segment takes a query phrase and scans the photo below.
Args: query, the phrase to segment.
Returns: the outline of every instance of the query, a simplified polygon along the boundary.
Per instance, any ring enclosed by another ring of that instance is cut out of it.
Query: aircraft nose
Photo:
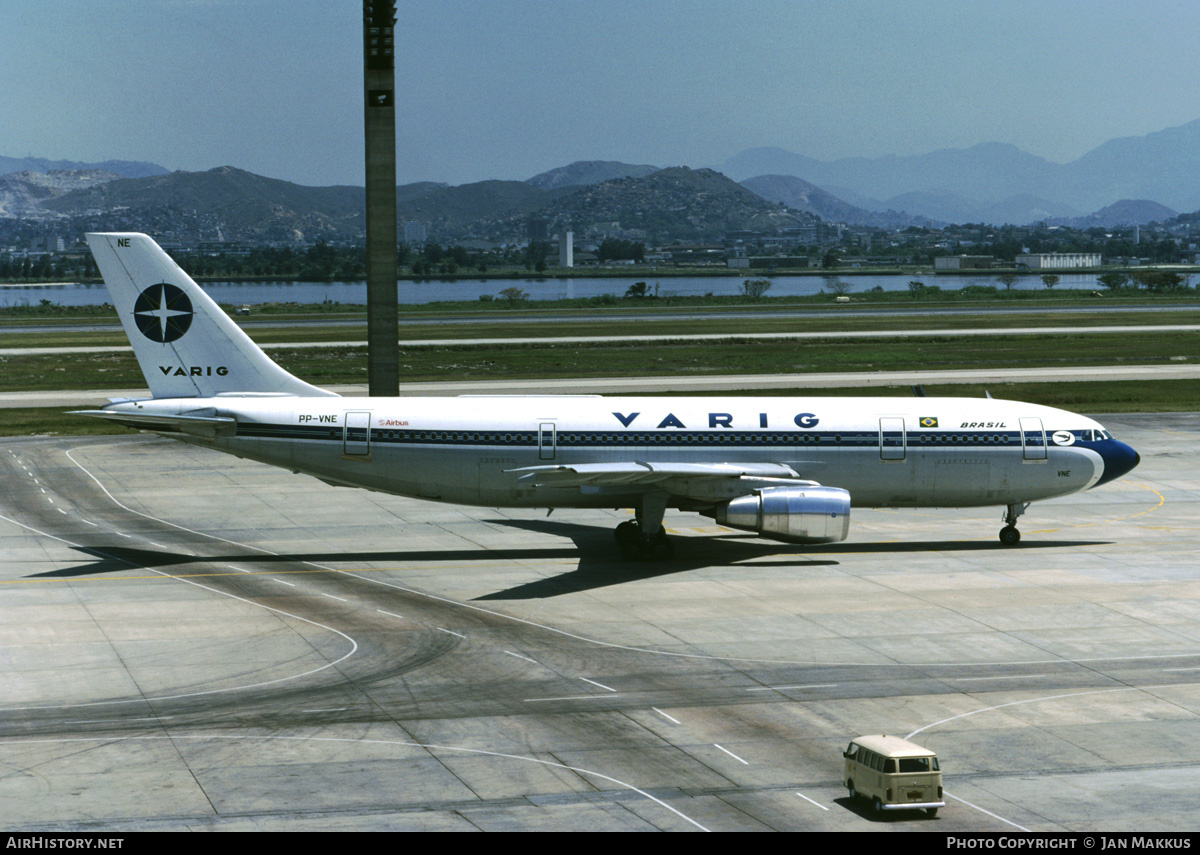
[[[1098,486],[1118,478],[1128,473],[1140,463],[1140,456],[1132,447],[1120,441],[1111,440],[1099,444],[1097,450],[1101,456],[1104,464],[1103,474],[1094,486]]]

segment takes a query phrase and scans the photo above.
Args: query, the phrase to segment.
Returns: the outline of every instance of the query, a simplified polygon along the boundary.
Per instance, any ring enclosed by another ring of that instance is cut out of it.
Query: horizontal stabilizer
[[[208,439],[235,435],[237,422],[234,418],[226,416],[168,415],[123,411],[100,410],[70,411],[70,414],[101,418],[132,428],[157,432],[175,434],[182,433]]]

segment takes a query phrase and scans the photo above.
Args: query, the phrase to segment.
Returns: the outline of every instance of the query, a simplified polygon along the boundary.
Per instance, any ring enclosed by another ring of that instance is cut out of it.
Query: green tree
[[[998,281],[1005,286],[1006,290],[1011,290],[1013,286],[1018,280],[1020,278],[1017,274],[1011,273],[1005,273],[997,276],[997,281]]]
[[[742,290],[744,295],[753,299],[760,299],[772,285],[770,279],[760,278],[758,279],[748,279],[743,281],[742,286]]]
[[[515,286],[510,286],[499,291],[499,295],[507,301],[510,306],[515,306],[525,302],[528,298],[528,293]]]
[[[1148,291],[1157,292],[1178,290],[1183,287],[1183,276],[1172,271],[1152,270],[1133,272],[1132,277],[1137,284]]]
[[[1045,274],[1040,277],[1042,281],[1047,289],[1053,289],[1056,284],[1060,281],[1060,276],[1053,274]]]
[[[1111,290],[1118,290],[1126,286],[1129,281],[1129,275],[1118,272],[1110,272],[1098,276],[1097,281],[1102,285]]]

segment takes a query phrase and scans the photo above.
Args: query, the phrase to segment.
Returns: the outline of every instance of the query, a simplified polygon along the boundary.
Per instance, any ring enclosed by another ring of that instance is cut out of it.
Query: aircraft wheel
[[[627,542],[637,539],[640,533],[640,528],[637,522],[633,520],[628,520],[618,525],[615,529],[614,535],[618,544],[623,546]]]
[[[1021,536],[1019,531],[1015,526],[1009,525],[1001,529],[999,536],[1000,541],[1007,546],[1013,546],[1020,542]]]
[[[650,559],[656,561],[668,561],[673,558],[674,550],[673,543],[664,533],[660,532],[660,534],[650,545]]]
[[[645,561],[651,558],[652,554],[652,544],[639,536],[630,538],[619,544],[622,558],[627,561]]]

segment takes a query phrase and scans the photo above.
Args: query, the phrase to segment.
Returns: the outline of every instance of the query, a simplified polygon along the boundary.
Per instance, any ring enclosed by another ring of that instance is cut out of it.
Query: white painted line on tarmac
[[[534,698],[524,699],[524,702],[542,702],[572,700],[585,700],[606,699],[620,696],[618,695],[603,695],[589,694],[591,695],[573,696],[567,696],[540,698]]]
[[[740,762],[745,765],[750,765],[747,761],[730,751],[722,746],[718,744],[713,745],[722,751]]]
[[[598,687],[610,692],[616,692],[616,690],[598,682],[589,679],[585,677],[579,677],[579,679],[590,684]]]
[[[1161,669],[1165,672],[1181,672],[1196,671],[1200,670],[1200,667],[1192,667],[1188,668],[1173,668]]]
[[[505,650],[504,652],[509,655],[535,664],[539,664],[536,660],[520,654],[516,653],[512,651]]]
[[[348,602],[345,598],[338,597],[331,594],[326,593],[322,593],[322,596],[336,600],[342,602]]]
[[[98,524],[86,519],[79,518],[80,521],[86,524],[90,525],[94,527],[99,527]]]
[[[171,575],[150,567],[116,556],[107,556],[133,567],[142,567],[155,575],[170,579],[277,614],[292,618],[341,636],[351,645],[351,649],[339,658],[315,668],[288,676],[258,683],[204,691],[148,698],[144,697],[126,700],[101,701],[41,707],[6,707],[5,710],[26,709],[54,709],[116,705],[128,703],[204,696],[264,687],[303,678],[329,668],[333,668],[354,655],[359,649],[358,643],[347,634],[330,626],[205,585],[186,578]],[[92,473],[78,463],[67,450],[66,456],[92,479],[113,502],[125,510],[185,530],[180,526],[142,514],[120,503]],[[42,536],[78,548],[82,545],[56,535],[39,530],[0,514],[1,519]],[[202,535],[215,539],[225,540],[212,535]]]
[[[174,716],[166,715],[168,716],[149,716],[130,718],[93,719],[70,721],[64,722],[64,724],[80,724],[84,725],[98,723],[132,722],[143,721],[158,721],[173,718]]]
[[[1030,829],[1024,827],[1016,823],[1006,819],[966,800],[956,796],[946,791],[944,795],[961,802],[994,818],[1025,832],[1030,832]]]
[[[403,616],[386,611],[381,609],[377,609],[377,612],[399,619],[404,620]]]
[[[529,762],[551,767],[569,770],[585,776],[592,776],[626,788],[654,802],[702,831],[708,832],[709,829],[661,799],[646,791],[608,775],[598,772],[538,758],[463,747],[373,739],[306,736],[302,737],[262,735],[197,734],[164,736],[136,735],[126,737],[124,741],[206,740],[219,739],[233,740],[254,739],[289,741],[310,741],[336,743],[352,743],[357,746],[365,744],[387,745],[418,748],[431,752],[438,751],[450,751]],[[36,739],[31,741],[59,744],[96,742],[98,738],[61,737],[53,739]],[[2,740],[0,744],[5,744],[11,740]]]
[[[806,685],[772,686],[748,688],[747,691],[774,691],[795,690],[836,687],[839,684],[808,684]]]
[[[62,514],[67,515],[67,512],[62,508],[56,508],[57,511]]]
[[[466,640],[467,636],[441,627],[437,627],[438,630],[452,635]]]
[[[668,714],[659,709],[655,707],[651,707],[652,710],[670,721],[675,724],[681,724],[681,722]]]
[[[950,678],[954,681],[980,681],[997,680],[1020,679],[1043,677],[1052,676],[1046,673],[1040,673],[1042,674],[990,676],[986,677],[956,678]]]
[[[114,532],[118,535],[132,540],[132,536],[128,534],[121,532]]]
[[[273,581],[293,587],[297,586],[293,583],[282,580],[273,577],[272,581]]]
[[[796,792],[796,795],[814,805],[828,812],[829,808],[798,792]]]

